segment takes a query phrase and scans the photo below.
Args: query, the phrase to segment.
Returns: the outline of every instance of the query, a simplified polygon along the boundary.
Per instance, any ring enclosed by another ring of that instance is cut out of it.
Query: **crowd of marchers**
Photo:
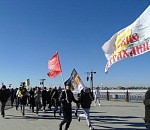
[[[14,106],[16,110],[20,109],[23,116],[25,116],[25,112],[27,105],[31,110],[31,112],[36,113],[37,116],[39,116],[39,111],[47,112],[46,111],[46,109],[53,112],[54,117],[56,117],[56,113],[58,112],[60,117],[64,117],[63,118],[59,125],[59,130],[62,130],[63,125],[66,124],[64,130],[68,130],[69,127],[72,120],[72,102],[76,102],[76,108],[74,113],[80,123],[80,119],[84,117],[86,119],[88,127],[92,130],[94,129],[91,124],[90,115],[90,110],[91,104],[94,99],[96,99],[94,103],[96,105],[97,101],[99,106],[101,105],[100,102],[100,94],[99,87],[97,87],[95,92],[93,93],[90,88],[84,88],[79,92],[77,97],[75,98],[72,92],[72,89],[70,85],[66,85],[64,90],[63,91],[61,87],[50,88],[48,89],[45,87],[42,89],[38,87],[31,88],[31,90],[27,90],[26,87],[22,86],[16,89],[12,88],[7,89],[5,85],[2,85],[1,89],[0,90],[1,113],[2,117],[5,117],[5,109],[6,103],[10,98],[11,105],[13,108]],[[83,113],[82,114],[80,113],[79,115],[78,110],[80,108],[82,108]]]

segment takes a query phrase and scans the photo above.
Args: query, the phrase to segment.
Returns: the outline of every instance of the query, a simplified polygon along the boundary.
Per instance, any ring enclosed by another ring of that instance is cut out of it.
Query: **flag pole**
[[[64,79],[62,71],[61,74],[63,85],[65,89],[66,99],[67,99],[67,103],[69,103],[67,94],[65,85],[64,84]],[[56,53],[58,53],[57,50]],[[61,70],[62,70],[62,69],[61,68]]]
[[[65,90],[66,97],[67,101],[67,103],[69,103],[67,94],[65,85],[64,84],[64,80],[63,73],[61,73],[62,80]]]

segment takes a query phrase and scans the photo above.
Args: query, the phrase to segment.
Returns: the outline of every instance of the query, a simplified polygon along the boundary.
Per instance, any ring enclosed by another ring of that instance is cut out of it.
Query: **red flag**
[[[60,63],[59,59],[58,52],[48,61],[48,69],[51,71],[46,74],[51,78],[54,78],[60,74],[62,72]]]

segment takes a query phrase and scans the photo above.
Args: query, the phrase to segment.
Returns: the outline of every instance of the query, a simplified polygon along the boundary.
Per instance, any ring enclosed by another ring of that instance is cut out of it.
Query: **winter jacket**
[[[21,91],[20,97],[20,101],[22,105],[26,105],[27,101],[28,93],[27,91]]]
[[[65,110],[71,110],[72,108],[72,104],[71,106],[72,101],[76,103],[78,103],[78,101],[74,98],[73,93],[69,90],[65,90],[67,91],[62,91],[60,95],[59,100],[62,104],[62,109]],[[66,94],[67,96],[68,102],[66,99]]]
[[[144,104],[145,106],[145,120],[146,122],[150,122],[150,88],[145,94]]]
[[[35,101],[36,102],[41,102],[41,91],[35,91],[34,95]]]
[[[7,89],[3,90],[0,90],[0,101],[3,102],[7,102],[8,99],[10,95],[10,91]]]
[[[81,103],[81,107],[84,108],[90,108],[91,104],[94,99],[92,95],[90,94],[92,93],[86,93],[82,91],[79,96],[79,102]]]

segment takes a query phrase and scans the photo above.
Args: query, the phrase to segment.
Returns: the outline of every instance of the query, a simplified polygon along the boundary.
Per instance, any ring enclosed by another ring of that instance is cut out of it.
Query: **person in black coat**
[[[30,107],[32,110],[33,113],[34,111],[35,103],[34,94],[35,88],[33,88],[29,91],[30,103]]]
[[[145,98],[143,102],[145,106],[145,116],[144,120],[146,124],[147,130],[150,130],[150,90],[149,88],[145,94]]]
[[[49,110],[51,111],[52,103],[51,98],[52,88],[49,88],[48,92],[47,93],[47,102]]]
[[[45,113],[45,109],[47,102],[47,98],[48,94],[45,86],[42,92],[42,100],[43,110]]]
[[[27,103],[27,99],[28,95],[27,89],[23,87],[21,90],[20,96],[21,110],[23,117],[25,114],[25,107]]]
[[[14,90],[13,87],[10,91],[11,104],[12,108],[13,107],[14,99]]]
[[[54,111],[54,117],[56,117],[56,112],[58,109],[58,105],[59,97],[59,93],[57,88],[56,86],[53,90],[51,97],[52,103],[53,101]]]
[[[5,117],[5,109],[6,103],[10,95],[10,91],[6,89],[6,87],[7,86],[3,85],[0,91],[0,95],[1,107],[1,113],[2,117]]]
[[[78,118],[78,120],[79,122],[81,117],[85,117],[87,122],[87,126],[88,125],[90,130],[94,130],[94,129],[91,124],[90,117],[89,113],[90,115],[90,110],[91,104],[94,99],[93,95],[91,93],[90,89],[85,87],[86,88],[82,88],[84,89],[82,90],[80,95],[79,96],[79,101],[81,104],[81,106],[83,110],[84,114],[80,114]]]
[[[61,92],[59,99],[59,100],[62,104],[63,118],[63,119],[59,125],[59,130],[62,130],[62,126],[66,123],[65,129],[63,130],[68,130],[69,127],[72,120],[72,104],[71,106],[72,101],[76,103],[78,103],[78,102],[74,97],[72,92],[71,91],[71,87],[72,86],[68,85],[66,86],[66,90]]]

